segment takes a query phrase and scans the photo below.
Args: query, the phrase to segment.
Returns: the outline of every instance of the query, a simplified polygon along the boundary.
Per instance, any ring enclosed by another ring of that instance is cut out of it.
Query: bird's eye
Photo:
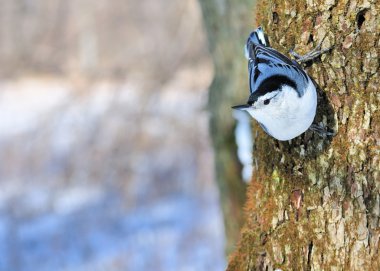
[[[270,99],[266,99],[265,101],[264,99],[264,105],[268,105],[270,103]]]

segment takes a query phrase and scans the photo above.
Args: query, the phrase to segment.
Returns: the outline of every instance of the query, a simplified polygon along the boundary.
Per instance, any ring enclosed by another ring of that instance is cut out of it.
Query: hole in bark
[[[310,242],[309,246],[308,247],[307,265],[307,270],[311,270],[311,255],[313,248],[313,242]]]
[[[359,11],[356,17],[357,25],[358,29],[360,30],[362,26],[366,19],[365,16],[368,10],[366,9]]]
[[[279,151],[280,149],[280,145],[279,141],[277,141],[275,142],[275,146]]]
[[[310,34],[309,36],[308,43],[313,43],[314,39],[313,38],[313,34]]]
[[[260,238],[261,244],[264,245],[266,244],[268,237],[266,233],[261,233]]]
[[[279,21],[279,16],[277,12],[273,12],[272,15],[272,19],[274,24],[277,24]]]

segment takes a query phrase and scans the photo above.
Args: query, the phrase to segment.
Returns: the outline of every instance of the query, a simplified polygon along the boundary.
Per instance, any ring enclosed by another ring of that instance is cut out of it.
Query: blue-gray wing
[[[282,54],[271,48],[261,45],[255,44],[252,49],[252,53],[248,63],[249,74],[250,92],[259,95],[278,89],[284,84],[290,85],[292,87],[296,90],[299,96],[303,96],[305,90],[310,79],[309,77],[298,63],[291,60]]]

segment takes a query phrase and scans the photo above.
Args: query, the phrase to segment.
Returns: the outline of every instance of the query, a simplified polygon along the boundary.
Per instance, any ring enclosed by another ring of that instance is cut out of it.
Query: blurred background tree
[[[254,15],[253,9],[255,1],[249,0],[235,2],[229,1],[221,1],[205,0],[200,1],[209,42],[209,47],[213,57],[214,63],[215,75],[209,91],[209,109],[211,113],[210,128],[215,154],[216,176],[221,195],[221,201],[224,217],[227,239],[227,254],[229,254],[236,244],[240,234],[240,229],[243,224],[243,205],[245,201],[246,186],[241,177],[241,165],[237,158],[237,149],[234,132],[236,121],[232,116],[231,106],[239,103],[245,99],[248,92],[247,66],[243,50],[247,35],[252,30]]]

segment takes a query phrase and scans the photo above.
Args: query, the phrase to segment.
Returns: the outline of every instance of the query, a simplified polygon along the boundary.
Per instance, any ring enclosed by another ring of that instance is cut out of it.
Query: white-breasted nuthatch
[[[317,100],[316,86],[313,80],[309,77],[300,64],[295,61],[290,59],[272,48],[268,46],[263,30],[260,27],[253,31],[250,35],[245,46],[245,53],[248,60],[249,81],[250,95],[247,104],[235,106],[232,108],[247,111],[253,118],[257,120],[266,133],[279,140],[289,140],[294,138],[305,132],[312,124],[316,114]],[[317,55],[323,52],[320,51]]]

